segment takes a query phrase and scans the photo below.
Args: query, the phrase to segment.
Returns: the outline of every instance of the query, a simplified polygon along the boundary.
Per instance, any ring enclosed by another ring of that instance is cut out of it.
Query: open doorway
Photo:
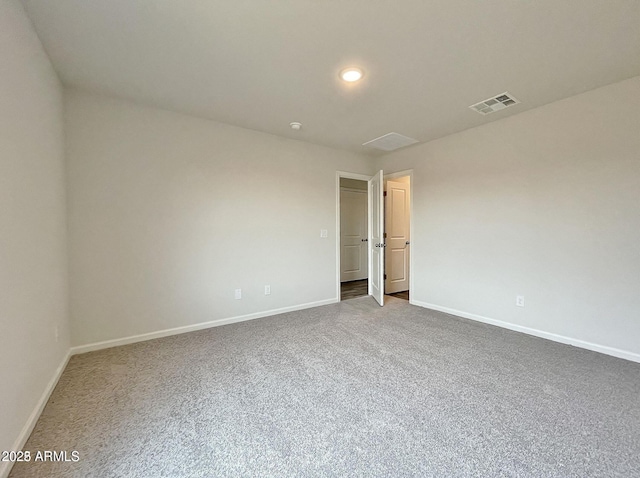
[[[410,301],[411,250],[411,172],[402,172],[386,175],[384,182],[384,192],[385,222],[384,226],[385,250],[385,264],[384,279],[386,295]]]
[[[338,301],[341,296],[341,273],[342,269],[341,258],[341,199],[340,182],[342,178],[354,179],[367,182],[367,237],[360,237],[361,242],[367,250],[368,255],[367,266],[367,294],[373,297],[381,307],[384,303],[384,249],[383,228],[384,222],[383,185],[384,179],[382,169],[376,174],[370,177],[359,174],[351,173],[337,172],[336,177],[337,213],[336,220],[337,240],[336,267],[337,277],[336,284]]]
[[[395,215],[399,210],[411,214],[411,196],[412,170],[385,175],[381,169],[377,174],[370,177],[360,174],[341,172],[336,172],[336,296],[338,300],[366,295],[372,296],[380,306],[384,306],[385,292],[385,282],[388,278],[390,292],[395,293],[403,293],[407,298],[412,285],[411,255],[409,250],[412,225],[409,216],[399,225]],[[393,201],[389,202],[390,215],[387,219],[393,241],[390,266],[385,264],[387,235],[384,231],[385,215],[385,199],[383,191],[385,180],[392,188]],[[366,216],[364,216],[364,204],[353,198],[358,196],[358,191],[364,191],[365,181],[367,185]],[[350,216],[367,218],[358,225],[353,225],[350,221]],[[343,297],[343,284],[355,290]],[[386,267],[392,272],[385,277]],[[406,184],[396,188],[395,182]],[[363,183],[355,183],[344,179],[356,180]],[[403,201],[394,201],[403,195]],[[399,193],[396,189],[404,191]],[[344,212],[342,206],[345,202]],[[365,281],[367,288],[365,293]]]
[[[368,295],[368,274],[369,270],[368,259],[368,184],[366,180],[344,177],[340,177],[339,192],[340,196],[339,200],[340,242],[339,247],[340,301]]]

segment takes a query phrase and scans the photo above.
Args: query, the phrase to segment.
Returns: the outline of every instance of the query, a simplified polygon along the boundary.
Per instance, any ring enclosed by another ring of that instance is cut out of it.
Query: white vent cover
[[[364,143],[363,146],[367,146],[386,151],[391,151],[413,144],[418,143],[419,141],[394,132],[392,132]]]
[[[483,101],[468,107],[480,113],[481,114],[486,115],[506,108],[520,102],[509,93],[504,91],[504,93]]]

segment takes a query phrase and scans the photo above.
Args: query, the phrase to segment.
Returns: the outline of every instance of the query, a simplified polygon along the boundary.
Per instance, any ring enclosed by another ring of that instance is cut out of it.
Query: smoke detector
[[[291,122],[290,125],[291,129],[297,131],[298,131],[301,129],[302,125],[300,122]]]
[[[364,143],[363,146],[367,146],[386,151],[392,151],[413,144],[418,143],[419,141],[409,137],[404,136],[394,132],[392,132]]]
[[[520,102],[508,92],[504,92],[504,93],[475,104],[468,107],[483,115],[486,115],[506,108]]]

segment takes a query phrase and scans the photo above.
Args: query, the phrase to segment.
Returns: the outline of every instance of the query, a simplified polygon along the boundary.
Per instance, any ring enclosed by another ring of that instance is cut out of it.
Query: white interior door
[[[340,233],[341,255],[340,259],[341,271],[341,282],[366,279],[368,275],[368,242],[367,191],[341,188],[340,205]]]
[[[385,247],[383,235],[384,230],[383,201],[383,171],[381,170],[368,181],[369,213],[369,277],[368,284],[369,294],[373,296],[378,303],[382,306],[384,302],[384,247]]]
[[[385,293],[391,293],[409,290],[409,284],[410,224],[410,202],[409,183],[388,180],[386,184],[385,207],[385,226],[387,247],[385,253]]]

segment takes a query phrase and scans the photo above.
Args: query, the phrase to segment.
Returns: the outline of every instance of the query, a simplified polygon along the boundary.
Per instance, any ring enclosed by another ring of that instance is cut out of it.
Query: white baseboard
[[[186,326],[173,328],[144,334],[79,346],[71,347],[58,367],[15,442],[11,450],[15,451],[22,450],[45,406],[50,396],[58,382],[71,356],[82,353],[138,342],[195,331],[228,324],[246,321],[264,317],[326,305],[339,302],[337,298],[308,303],[228,318],[218,319],[213,321]],[[14,463],[10,462],[0,462],[0,478],[7,478]]]
[[[640,354],[611,347],[597,344],[536,329],[498,320],[485,317],[479,315],[424,302],[414,300],[410,300],[410,304],[442,312],[468,319],[481,322],[538,337],[561,343],[570,345],[624,359],[631,361],[640,363]]]
[[[70,351],[71,355],[75,355],[108,348],[118,346],[180,334],[240,322],[271,316],[284,313],[307,309],[339,302],[339,299],[335,298],[325,300],[254,313],[240,316],[218,319],[212,321],[168,329],[116,339],[72,347]]]
[[[11,449],[13,451],[19,451],[23,448],[42,412],[50,396],[58,382],[71,356],[70,350],[68,351],[56,370],[28,419]],[[0,462],[0,478],[7,478],[13,466],[13,462]]]

